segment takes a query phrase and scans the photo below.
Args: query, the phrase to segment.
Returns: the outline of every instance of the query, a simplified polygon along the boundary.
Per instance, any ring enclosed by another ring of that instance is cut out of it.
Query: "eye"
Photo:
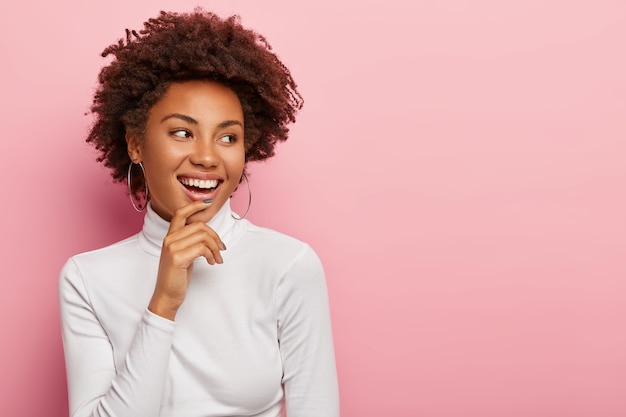
[[[219,140],[224,143],[232,143],[236,142],[237,138],[235,135],[229,134],[227,135],[221,136]]]
[[[170,135],[171,135],[178,138],[189,138],[192,136],[191,132],[185,129],[178,129],[170,131]]]

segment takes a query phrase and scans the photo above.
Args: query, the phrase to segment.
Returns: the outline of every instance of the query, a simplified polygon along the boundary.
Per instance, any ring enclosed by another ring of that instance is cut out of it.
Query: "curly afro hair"
[[[161,11],[159,16],[148,20],[140,32],[126,29],[126,37],[102,51],[102,57],[113,56],[114,60],[100,71],[98,86],[90,109],[96,119],[86,140],[99,151],[98,161],[111,169],[113,179],[119,182],[125,181],[130,162],[125,136],[127,131],[143,134],[150,109],[163,97],[170,83],[194,80],[216,80],[231,88],[240,100],[244,116],[245,156],[247,161],[262,160],[273,156],[276,143],[288,139],[287,124],[295,121],[295,115],[302,106],[303,100],[289,71],[272,51],[271,47],[263,36],[242,26],[238,15],[224,19],[200,8],[191,13],[175,13]],[[141,178],[131,184],[133,195],[141,194],[146,187]]]

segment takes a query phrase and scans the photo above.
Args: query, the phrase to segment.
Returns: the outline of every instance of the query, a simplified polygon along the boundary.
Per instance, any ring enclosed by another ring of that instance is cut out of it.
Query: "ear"
[[[127,131],[125,137],[127,144],[127,148],[128,154],[131,160],[135,163],[142,162],[142,145],[141,147],[142,142],[138,134],[131,132]]]

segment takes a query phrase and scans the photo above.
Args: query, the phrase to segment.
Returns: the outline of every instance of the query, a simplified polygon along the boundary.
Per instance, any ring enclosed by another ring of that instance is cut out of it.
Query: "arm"
[[[113,351],[108,337],[91,307],[88,295],[78,268],[74,261],[70,260],[66,264],[61,273],[59,288],[62,330],[67,372],[70,413],[71,417],[129,417],[144,416],[149,417],[158,415],[175,324],[153,314],[146,310],[138,325],[135,336],[126,356],[122,369],[116,369],[113,356]]]
[[[339,417],[339,400],[330,317],[325,278],[322,266],[318,257],[309,246],[305,246],[281,282],[277,291],[278,325],[279,342],[283,364],[283,381],[285,392],[287,413],[287,417]]]
[[[187,218],[192,214],[207,207],[204,202],[196,202],[179,209],[172,219],[162,250],[154,293],[150,303],[139,321],[134,335],[126,333],[126,340],[132,339],[122,366],[116,368],[112,345],[94,310],[78,266],[73,260],[68,261],[61,274],[59,291],[71,415],[75,417],[150,417],[158,415],[166,379],[169,357],[175,326],[174,319],[177,311],[184,300],[191,273],[192,261],[201,255],[211,264],[222,262],[219,251],[225,247],[215,232],[203,223],[186,224]]]

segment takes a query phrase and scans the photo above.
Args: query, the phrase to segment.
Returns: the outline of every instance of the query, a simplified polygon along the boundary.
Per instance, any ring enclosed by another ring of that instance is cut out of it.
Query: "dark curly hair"
[[[217,80],[235,91],[241,103],[244,116],[245,161],[262,160],[273,156],[276,143],[288,139],[287,124],[295,121],[295,114],[302,106],[303,100],[289,71],[272,51],[270,45],[263,36],[242,26],[238,15],[223,19],[211,12],[196,8],[193,13],[177,13],[161,11],[159,16],[148,20],[140,31],[126,29],[126,37],[102,51],[102,57],[113,56],[114,60],[99,73],[99,85],[95,93],[91,108],[95,121],[86,141],[94,145],[99,152],[98,160],[111,170],[113,179],[119,182],[125,181],[130,162],[125,137],[127,131],[143,134],[150,109],[163,97],[170,83],[194,80]],[[131,185],[133,195],[141,194],[145,186],[140,178]]]

